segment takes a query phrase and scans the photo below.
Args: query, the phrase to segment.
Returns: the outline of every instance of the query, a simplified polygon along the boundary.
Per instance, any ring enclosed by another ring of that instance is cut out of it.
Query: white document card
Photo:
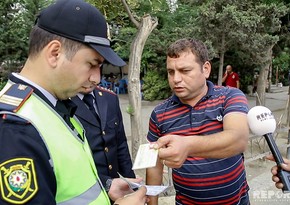
[[[138,169],[142,169],[151,167],[155,167],[157,162],[158,152],[158,151],[159,150],[150,148],[150,144],[148,143],[149,144],[144,144],[140,145],[132,168],[133,170]]]

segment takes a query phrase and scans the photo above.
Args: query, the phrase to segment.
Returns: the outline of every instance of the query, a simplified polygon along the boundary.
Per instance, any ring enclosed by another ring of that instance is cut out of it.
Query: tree
[[[262,18],[255,13],[248,9],[253,6],[252,1],[226,0],[210,0],[200,6],[199,11],[199,17],[197,23],[197,28],[196,28],[201,36],[200,38],[209,43],[214,49],[213,57],[219,57],[218,85],[222,84],[223,69],[224,61],[224,57],[226,52],[232,49],[232,47],[236,46],[239,40],[247,38],[247,34],[252,24],[255,24],[256,20]]]
[[[7,78],[7,74],[12,71],[16,72],[20,68],[27,57],[28,45],[28,39],[29,33],[34,23],[37,12],[51,1],[43,0],[5,0],[0,2],[0,30],[1,34],[0,39],[0,80],[2,84]]]
[[[7,0],[5,1],[1,1],[0,6],[0,28],[1,34],[0,39],[1,37],[0,44],[0,60],[1,68],[9,68],[14,64],[18,64],[22,59],[26,51],[25,44],[27,37],[25,30],[23,27],[24,20],[22,17],[22,9],[23,1]]]
[[[234,49],[246,52],[248,60],[254,61],[256,66],[261,68],[260,73],[260,80],[258,82],[262,83],[262,79],[264,79],[272,58],[268,56],[272,53],[272,49],[279,39],[274,33],[279,29],[281,24],[279,18],[286,14],[286,8],[282,3],[278,4],[266,4],[262,1],[244,0],[246,1],[232,0],[209,0],[200,7],[200,16],[198,20],[198,25],[199,33],[204,35],[200,37],[210,42],[215,50],[219,61],[218,83],[220,86],[223,73],[223,66],[225,53]],[[258,85],[258,93],[262,91],[262,87]],[[260,96],[263,104],[264,100],[262,92]]]
[[[260,17],[258,21],[250,27],[252,32],[248,32],[247,39],[249,43],[243,45],[244,51],[249,53],[256,64],[260,68],[259,75],[257,90],[258,97],[256,104],[265,105],[265,93],[267,82],[267,80],[270,87],[271,85],[271,81],[269,81],[268,76],[270,68],[272,65],[272,58],[273,48],[279,40],[279,36],[277,34],[281,27],[281,23],[280,18],[287,13],[288,9],[283,3],[276,3],[266,4],[260,1],[260,4],[253,4],[256,5],[249,10],[254,13],[255,13]]]
[[[141,58],[144,46],[146,41],[148,37],[152,31],[158,24],[158,20],[153,18],[148,14],[144,15],[139,22],[133,15],[126,1],[122,0],[122,2],[129,17],[132,22],[138,29],[138,31],[131,45],[130,51],[128,75],[128,83],[129,103],[131,107],[130,110],[131,126],[132,148],[132,155],[134,159],[136,156],[140,142],[143,137],[143,132],[141,120],[141,99],[140,76],[140,72]]]

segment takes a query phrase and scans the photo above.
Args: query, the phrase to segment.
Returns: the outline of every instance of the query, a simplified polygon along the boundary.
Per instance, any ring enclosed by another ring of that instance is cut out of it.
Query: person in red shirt
[[[227,86],[233,87],[240,88],[239,76],[235,71],[234,73],[231,65],[227,65],[226,67],[226,71],[222,79],[222,82]]]

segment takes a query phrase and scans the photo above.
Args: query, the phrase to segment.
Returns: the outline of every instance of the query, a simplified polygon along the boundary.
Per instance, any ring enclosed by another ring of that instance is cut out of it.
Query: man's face
[[[226,70],[228,74],[232,73],[232,67],[231,66],[227,66],[226,69]]]
[[[60,99],[66,99],[74,96],[78,93],[87,93],[91,92],[100,81],[100,67],[105,59],[94,50],[88,47],[84,47],[79,50],[71,60],[71,61],[66,58],[64,54],[60,57],[58,68],[58,72],[54,86],[56,95]]]
[[[206,84],[206,80],[209,76],[211,69],[210,63],[206,62],[203,66],[196,62],[196,56],[191,52],[182,52],[178,58],[173,58],[167,57],[167,68],[169,85],[174,92],[180,99],[184,103],[191,104],[188,102],[197,98],[201,95],[204,95],[205,89],[207,89]]]

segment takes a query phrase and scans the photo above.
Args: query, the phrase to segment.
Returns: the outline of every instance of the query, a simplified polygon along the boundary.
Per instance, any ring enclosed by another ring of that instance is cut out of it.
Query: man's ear
[[[51,67],[55,68],[57,65],[57,63],[60,57],[61,51],[61,43],[59,41],[55,40],[54,40],[50,42],[49,42],[46,47],[46,57],[47,61]]]
[[[204,64],[202,70],[203,68],[203,72],[206,79],[210,77],[209,76],[211,72],[211,65],[209,61],[206,61]]]

